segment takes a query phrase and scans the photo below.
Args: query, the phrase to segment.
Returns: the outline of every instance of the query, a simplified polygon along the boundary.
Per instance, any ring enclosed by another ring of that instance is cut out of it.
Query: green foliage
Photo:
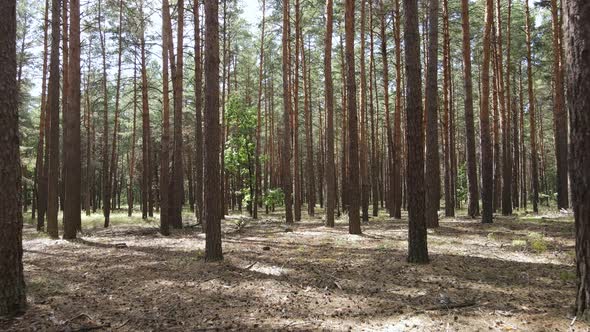
[[[514,239],[516,240],[512,240],[512,246],[516,247],[520,247],[522,248],[526,247],[528,241],[520,239]]]
[[[284,194],[282,189],[280,188],[274,188],[276,189],[271,189],[267,190],[263,196],[263,203],[267,206],[276,206],[281,204],[284,200]]]
[[[532,250],[539,253],[545,252],[548,248],[548,245],[546,240],[542,234],[534,232],[532,232],[528,234],[528,241]]]
[[[226,105],[226,118],[229,128],[230,128],[228,138],[224,147],[225,151],[224,156],[225,170],[234,175],[240,175],[244,177],[249,177],[253,174],[255,147],[256,147],[255,138],[256,125],[257,121],[256,114],[256,109],[251,107],[246,107],[244,103],[237,97],[232,95]]]

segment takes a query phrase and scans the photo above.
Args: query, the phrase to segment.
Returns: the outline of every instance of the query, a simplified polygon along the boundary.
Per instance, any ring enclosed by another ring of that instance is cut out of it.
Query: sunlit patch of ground
[[[304,217],[304,221],[288,227],[276,215],[262,216],[258,222],[235,214],[223,222],[225,260],[221,263],[207,264],[203,262],[204,237],[189,211],[183,214],[189,226],[166,237],[159,235],[157,217],[143,222],[137,213],[129,219],[124,212],[113,214],[111,228],[103,229],[101,216],[96,214],[83,218],[84,231],[76,241],[51,240],[27,224],[24,231],[24,260],[28,289],[29,310],[23,317],[9,321],[0,321],[0,330],[31,331],[72,331],[93,329],[107,331],[180,331],[202,329],[236,330],[435,331],[586,330],[589,326],[574,320],[570,313],[575,287],[573,224],[571,215],[556,214],[540,216],[497,217],[493,225],[485,225],[463,218],[442,220],[438,229],[429,230],[429,249],[432,262],[427,265],[412,265],[405,262],[407,246],[407,220],[390,220],[382,215],[363,225],[363,235],[349,235],[345,216],[340,217],[334,229],[324,227],[321,217]]]

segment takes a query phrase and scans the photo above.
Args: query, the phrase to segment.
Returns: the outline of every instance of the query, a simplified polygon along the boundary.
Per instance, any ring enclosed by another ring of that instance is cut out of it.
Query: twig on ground
[[[446,305],[444,304],[423,309],[427,311],[443,310],[447,310],[461,308],[470,307],[476,305],[476,301],[467,301],[467,302],[451,304]]]
[[[78,318],[85,317],[87,317],[89,320],[94,321],[94,319],[92,317],[85,313],[80,313],[73,317],[69,319],[68,319],[62,323],[62,325],[66,325],[74,320]]]

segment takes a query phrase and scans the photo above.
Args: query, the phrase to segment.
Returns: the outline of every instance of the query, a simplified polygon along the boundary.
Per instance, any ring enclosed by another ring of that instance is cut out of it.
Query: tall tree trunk
[[[496,37],[496,31],[493,23],[492,25],[490,45],[491,59],[491,71],[493,76],[491,77],[492,95],[492,115],[493,125],[492,123],[493,159],[493,206],[494,212],[496,212],[501,202],[501,188],[502,176],[501,167],[502,161],[500,139],[500,121],[499,90],[499,82],[498,67],[496,55],[496,46],[497,42]]]
[[[58,187],[59,165],[59,84],[60,80],[59,59],[60,21],[60,0],[52,0],[51,42],[50,73],[48,92],[47,110],[49,117],[49,148],[47,153],[49,158],[48,165],[48,177],[47,186],[48,190],[47,203],[47,229],[48,233],[51,238],[58,238]]]
[[[169,202],[170,206],[169,217],[169,224],[175,228],[182,228],[182,205],[184,189],[183,169],[183,148],[182,125],[183,89],[183,45],[184,11],[184,0],[178,0],[177,5],[178,15],[176,63],[175,65],[172,43],[172,31],[171,27],[169,28],[168,43],[173,84],[174,108],[174,142],[172,166],[172,171],[170,175],[170,183]]]
[[[361,198],[361,204],[362,218],[363,222],[369,222],[369,211],[370,180],[368,173],[368,153],[366,128],[367,120],[367,92],[365,50],[365,45],[366,7],[365,0],[361,0],[360,43],[360,99],[359,103],[360,109],[360,137],[359,152],[360,174]]]
[[[576,312],[579,317],[588,317],[588,310],[590,306],[590,276],[589,272],[590,262],[590,212],[590,115],[590,79],[590,58],[588,54],[588,45],[590,45],[590,8],[587,1],[579,0],[563,1],[564,17],[565,64],[567,72],[567,101],[570,112],[570,124],[571,128],[570,137],[570,172],[572,188],[572,203],[575,217],[576,235],[576,259],[577,281]]]
[[[453,191],[451,156],[452,156],[451,137],[451,120],[450,111],[452,102],[451,95],[451,79],[450,56],[450,36],[449,29],[448,6],[448,0],[443,0],[443,100],[444,115],[443,119],[444,155],[444,170],[445,204],[445,215],[448,217],[455,217],[455,205]]]
[[[305,166],[305,171],[307,198],[308,207],[307,211],[309,216],[314,216],[315,212],[315,185],[316,179],[314,173],[315,168],[314,164],[313,147],[312,109],[311,104],[311,92],[310,71],[308,71],[309,67],[306,61],[306,57],[303,34],[300,34],[301,38],[301,49],[303,69],[304,101],[304,115],[306,155]],[[311,56],[311,49],[309,49],[308,55]]]
[[[301,191],[299,149],[299,75],[300,59],[299,54],[300,36],[301,32],[300,27],[300,0],[295,0],[295,48],[293,76],[293,84],[292,88],[293,92],[293,113],[292,117],[293,157],[293,163],[294,201],[294,221],[301,221]]]
[[[106,32],[103,31],[102,24],[103,18],[101,8],[101,1],[99,0],[98,3],[98,19],[97,17],[101,49],[103,69],[102,83],[103,103],[103,142],[102,152],[103,156],[102,161],[102,192],[104,223],[104,228],[109,227],[110,220],[111,190],[110,173],[109,150],[108,135],[109,130],[108,111],[108,100],[107,77],[106,50]]]
[[[568,161],[567,134],[567,117],[564,100],[563,67],[561,54],[562,44],[560,19],[558,13],[558,9],[557,0],[551,0],[552,27],[553,31],[553,51],[554,61],[553,65],[554,87],[554,107],[553,105],[555,148],[557,172],[557,204],[558,209],[567,209],[569,205],[568,192],[568,178],[567,165]]]
[[[426,151],[425,184],[427,188],[425,199],[426,204],[425,211],[426,227],[438,227],[438,212],[440,205],[440,161],[438,136],[438,32],[438,22],[439,0],[429,0],[428,16],[429,22],[429,30],[428,59],[426,71],[425,105],[426,117]]]
[[[92,158],[92,142],[91,138],[92,128],[92,115],[93,115],[91,106],[89,88],[90,84],[91,50],[89,47],[87,61],[88,66],[87,71],[88,75],[86,76],[84,97],[85,101],[85,119],[86,141],[86,145],[85,150],[86,154],[85,177],[85,199],[84,206],[87,216],[90,216],[91,212],[92,190],[93,175]]]
[[[539,187],[538,172],[538,159],[536,131],[535,99],[534,95],[532,69],[532,58],[531,51],[532,47],[531,34],[531,21],[529,9],[529,0],[525,0],[526,32],[527,56],[528,95],[529,103],[530,132],[531,158],[531,178],[533,194],[532,200],[533,206],[533,210],[536,214],[538,211]]]
[[[467,171],[469,197],[468,208],[468,215],[473,218],[479,215],[479,193],[478,186],[477,165],[475,149],[475,134],[474,123],[473,100],[473,85],[472,80],[470,28],[469,13],[469,0],[461,0],[462,15],[463,45],[463,63],[464,75],[465,103],[465,123]]]
[[[404,10],[405,22],[404,26],[405,60],[405,71],[407,80],[406,95],[407,122],[406,135],[408,152],[407,169],[408,213],[409,222],[408,245],[408,263],[428,263],[427,235],[425,217],[424,158],[422,93],[421,88],[420,49],[417,0],[404,0]]]
[[[116,183],[117,179],[117,163],[118,159],[117,152],[117,143],[120,124],[119,123],[119,118],[121,78],[122,48],[122,34],[123,12],[123,1],[119,0],[119,17],[118,40],[118,49],[117,72],[116,84],[115,101],[115,107],[112,148],[111,152],[109,172],[109,179],[108,177],[109,185],[112,189],[108,196],[115,196],[117,187]],[[105,227],[108,227],[108,219],[105,218]],[[110,207],[114,205],[111,203]]]
[[[519,124],[520,137],[519,138],[520,142],[521,160],[521,199],[522,205],[526,211],[528,197],[527,194],[527,182],[526,178],[527,170],[527,164],[526,149],[524,137],[524,101],[523,94],[522,71],[522,62],[519,65],[519,115],[520,119]]]
[[[36,191],[37,209],[37,231],[42,231],[45,226],[45,215],[47,208],[47,168],[48,166],[46,162],[48,153],[48,140],[45,139],[48,134],[49,125],[47,98],[47,89],[48,53],[49,9],[49,0],[45,0],[44,28],[44,36],[42,78],[39,135],[36,164],[35,168],[37,185]]]
[[[402,155],[404,150],[402,144],[402,81],[401,36],[401,25],[400,4],[399,0],[395,0],[395,6],[394,10],[395,20],[394,38],[396,51],[395,52],[396,82],[396,96],[394,122],[393,145],[394,154],[393,165],[394,166],[393,173],[393,215],[395,219],[401,219],[402,195],[402,179],[401,175],[403,167]]]
[[[134,185],[135,163],[136,132],[137,105],[137,47],[135,47],[134,54],[134,65],[133,88],[133,117],[132,124],[131,147],[131,154],[129,164],[129,170],[128,199],[128,216],[131,217],[133,212],[134,204]]]
[[[208,194],[204,196],[204,220],[206,227],[205,261],[219,261],[223,259],[221,241],[221,227],[220,220],[222,212],[219,202],[223,197],[221,185],[220,158],[220,145],[221,129],[219,121],[219,40],[218,0],[205,0],[205,65],[205,101],[204,116],[205,120],[204,143],[205,150],[204,155],[204,192]]]
[[[389,98],[389,79],[388,66],[387,47],[386,24],[386,11],[383,0],[380,1],[381,19],[380,29],[381,35],[381,50],[383,69],[383,93],[385,113],[385,128],[387,135],[387,143],[388,151],[387,164],[389,173],[387,177],[389,180],[388,187],[389,185],[389,191],[386,197],[387,207],[390,217],[394,217],[394,200],[395,200],[393,188],[395,188],[393,172],[398,167],[394,163],[394,157],[397,153],[394,147],[390,117]]]
[[[143,17],[143,8],[144,0],[140,0],[140,17],[142,17],[140,41],[141,53],[142,96],[142,219],[147,219],[148,215],[148,210],[149,198],[151,190],[151,176],[150,153],[150,135],[149,112],[148,91],[147,70],[145,42],[145,27]]]
[[[326,26],[324,48],[324,68],[325,78],[324,82],[325,86],[326,104],[326,172],[326,191],[327,195],[326,204],[326,225],[330,227],[334,227],[334,214],[336,202],[336,179],[334,134],[334,97],[332,75],[332,45],[333,23],[333,0],[327,0],[326,5]]]
[[[255,174],[255,186],[252,206],[253,216],[254,220],[258,218],[258,207],[260,199],[261,183],[261,174],[262,176],[260,157],[262,141],[261,140],[262,110],[261,111],[262,103],[262,92],[264,57],[264,44],[265,22],[265,10],[266,4],[264,0],[262,2],[262,15],[261,32],[259,73],[257,107],[257,121],[256,134],[255,167],[256,167]]]
[[[289,224],[293,223],[292,196],[292,183],[290,162],[291,150],[291,134],[290,125],[291,99],[289,79],[290,71],[289,36],[289,0],[285,0],[283,4],[283,16],[282,39],[282,64],[283,86],[283,135],[281,156],[282,182],[285,203],[286,223]]]
[[[359,187],[360,183],[359,164],[359,142],[356,91],[354,48],[355,33],[354,20],[355,0],[346,0],[345,4],[346,8],[345,13],[346,59],[347,69],[347,100],[349,144],[349,164],[348,183],[349,189],[352,194],[348,196],[349,205],[348,209],[349,213],[349,234],[361,234],[360,213],[359,209],[360,207]]]
[[[485,15],[485,23],[483,39],[483,54],[481,80],[482,87],[480,119],[481,145],[482,183],[482,223],[493,223],[493,194],[494,190],[493,175],[493,161],[491,137],[490,133],[489,104],[490,80],[489,76],[491,52],[490,47],[491,32],[493,23],[493,0],[486,0]]]
[[[497,7],[498,32],[499,40],[497,53],[499,68],[501,88],[501,102],[503,103],[502,126],[503,169],[502,176],[503,180],[502,199],[502,214],[507,216],[512,214],[512,179],[513,175],[512,172],[511,135],[511,122],[510,124],[511,113],[510,68],[510,44],[511,38],[510,34],[511,16],[511,0],[508,1],[507,43],[506,77],[504,81],[503,72],[504,69],[502,56],[501,21],[501,5],[500,0],[497,0]]]
[[[68,71],[69,75],[68,84],[69,90],[67,94],[68,102],[68,106],[64,113],[64,119],[67,135],[64,135],[64,158],[65,168],[67,176],[64,178],[65,184],[64,234],[65,239],[75,239],[78,227],[81,222],[80,212],[81,202],[81,153],[80,130],[80,114],[81,110],[80,101],[80,24],[79,20],[80,14],[80,4],[78,0],[70,0],[69,52]]]
[[[162,5],[163,24],[162,33],[162,58],[163,62],[162,66],[163,84],[162,90],[163,94],[162,132],[160,158],[160,233],[164,235],[169,235],[170,217],[170,161],[169,157],[170,139],[169,127],[170,115],[169,84],[169,38],[171,37],[170,24],[169,4],[167,0],[163,0]]]
[[[372,215],[376,217],[379,212],[379,164],[377,146],[378,133],[377,132],[375,116],[375,109],[373,96],[375,73],[374,48],[373,17],[373,2],[369,0],[369,32],[370,44],[369,67],[369,102],[371,134],[371,178],[372,200],[373,209],[372,210]]]
[[[20,144],[18,118],[18,91],[16,81],[17,70],[16,57],[16,1],[3,1],[0,5],[0,14],[3,19],[0,36],[0,95],[4,99],[0,106],[0,170],[2,175],[0,179],[0,185],[2,189],[0,193],[0,227],[2,231],[0,235],[0,277],[0,317],[11,316],[23,312],[26,307],[26,297],[22,258],[23,254],[22,243],[22,231],[23,223],[21,193],[21,171],[19,145]]]
[[[195,214],[199,223],[203,226],[203,145],[202,94],[202,73],[201,38],[201,32],[199,12],[199,0],[193,0],[194,28],[195,42],[194,46],[195,60],[195,135],[195,155],[195,197],[196,205]]]

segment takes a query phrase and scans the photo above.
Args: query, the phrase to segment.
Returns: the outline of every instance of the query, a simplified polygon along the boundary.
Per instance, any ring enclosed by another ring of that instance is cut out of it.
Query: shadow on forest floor
[[[407,219],[393,220],[380,217],[363,226],[364,235],[349,235],[347,224],[340,220],[334,228],[325,228],[320,219],[309,219],[288,228],[277,219],[243,222],[239,228],[234,216],[223,222],[225,260],[220,263],[203,263],[204,237],[197,226],[174,231],[170,238],[159,235],[154,223],[120,222],[110,229],[92,227],[74,241],[52,240],[38,235],[32,226],[25,226],[24,243],[24,259],[29,295],[29,310],[22,318],[0,322],[0,330],[34,330],[63,331],[93,329],[108,331],[179,331],[201,329],[240,330],[465,330],[567,330],[570,326],[569,308],[574,301],[575,273],[573,262],[573,223],[567,217],[538,220],[498,217],[493,225],[482,225],[474,220],[443,219],[439,228],[429,231],[430,265],[413,265],[405,262],[407,246]],[[576,327],[587,328],[582,323],[576,322]]]

